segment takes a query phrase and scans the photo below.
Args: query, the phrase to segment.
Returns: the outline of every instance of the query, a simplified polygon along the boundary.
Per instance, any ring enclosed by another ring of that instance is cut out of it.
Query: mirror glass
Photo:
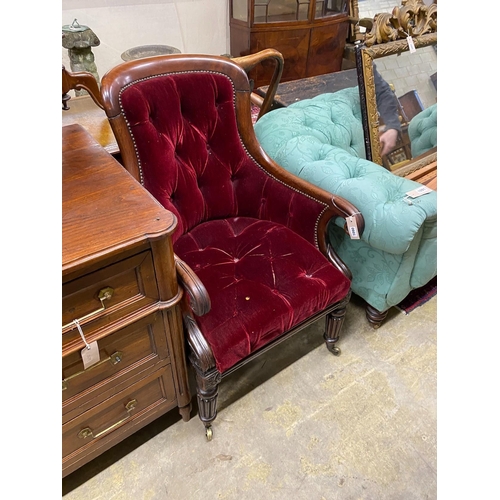
[[[381,143],[381,153],[383,165],[387,168],[393,169],[402,162],[424,153],[424,148],[414,144],[413,153],[408,132],[409,123],[416,115],[437,103],[437,61],[436,46],[419,47],[414,53],[406,52],[382,57],[373,61],[377,71],[389,85],[396,98],[397,110],[401,130],[396,144],[386,152],[382,149],[385,144]],[[386,129],[381,111],[377,101],[377,111],[379,115],[379,138]],[[378,94],[376,88],[376,101]]]
[[[362,73],[365,93],[362,97],[362,106],[366,107],[365,140],[367,147],[367,158],[386,167],[392,171],[402,167],[415,159],[437,151],[437,32],[413,36],[410,42],[402,34],[398,40],[384,41],[384,34],[382,29],[389,18],[397,17],[397,7],[387,7],[387,13],[379,14],[386,17],[383,23],[365,30],[365,37],[367,41],[369,32],[372,36],[370,45],[360,43],[358,58],[358,71]],[[367,10],[375,4],[380,5],[381,1],[366,0],[359,2],[359,18],[373,14],[374,22],[380,11]],[[394,28],[392,21],[388,33]],[[423,4],[422,0],[417,0],[416,4]],[[428,160],[434,161],[435,155]],[[388,103],[392,96],[392,105]],[[410,46],[413,41],[415,49]]]

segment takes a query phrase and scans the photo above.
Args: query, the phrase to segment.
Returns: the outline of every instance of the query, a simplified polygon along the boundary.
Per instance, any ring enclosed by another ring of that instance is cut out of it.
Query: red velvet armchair
[[[212,439],[212,423],[216,417],[218,386],[222,378],[268,349],[321,317],[326,317],[325,341],[329,350],[335,354],[340,352],[336,345],[350,295],[350,272],[325,240],[327,225],[336,218],[352,218],[362,233],[364,222],[357,209],[347,201],[312,185],[287,172],[271,160],[261,148],[254,134],[250,113],[250,88],[247,75],[240,65],[224,57],[180,54],[129,61],[110,70],[102,79],[100,96],[118,143],[125,168],[154,195],[161,204],[175,214],[178,222],[174,241],[179,282],[184,289],[184,321],[190,360],[196,374],[199,417],[205,426],[207,439]]]

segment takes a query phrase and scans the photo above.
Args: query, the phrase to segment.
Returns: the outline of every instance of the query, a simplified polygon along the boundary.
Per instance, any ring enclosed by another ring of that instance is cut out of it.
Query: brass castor
[[[207,441],[211,441],[213,437],[213,432],[211,426],[210,427],[206,427],[206,437]]]
[[[329,338],[324,335],[325,340],[326,342],[326,346],[329,352],[336,356],[340,356],[341,352],[340,348],[336,346],[336,343],[338,339],[333,339]]]
[[[341,349],[339,347],[335,346],[331,346],[330,349],[329,349],[332,354],[336,356],[340,356],[341,352]]]

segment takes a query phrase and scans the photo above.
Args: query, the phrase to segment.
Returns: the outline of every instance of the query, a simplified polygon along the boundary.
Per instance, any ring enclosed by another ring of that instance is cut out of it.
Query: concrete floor
[[[213,427],[214,441],[206,442],[203,427],[194,408],[190,422],[183,422],[174,410],[162,417],[64,479],[62,484],[64,500],[202,500],[222,499],[229,500],[336,500],[417,500],[437,498],[436,407],[436,324],[437,296],[406,316],[393,307],[381,329],[373,330],[366,322],[361,302],[354,296],[350,304],[339,344],[343,352],[338,358],[328,352],[322,341],[323,322],[314,325],[224,380],[221,385],[218,416]]]

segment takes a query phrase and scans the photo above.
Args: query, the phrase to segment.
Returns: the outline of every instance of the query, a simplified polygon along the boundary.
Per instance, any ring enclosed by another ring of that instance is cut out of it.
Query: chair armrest
[[[281,78],[284,66],[284,59],[281,53],[274,49],[266,49],[259,52],[245,56],[232,58],[232,61],[236,63],[248,73],[258,64],[268,60],[273,60],[275,63],[273,75],[271,79],[267,93],[261,104],[257,104],[253,95],[251,97],[252,101],[260,107],[260,111],[257,120],[271,109],[277,89],[279,83]]]
[[[211,307],[210,299],[206,289],[201,281],[190,267],[176,255],[174,254],[177,276],[181,285],[188,295],[190,300],[189,306],[192,312],[197,316],[201,316],[209,312]],[[189,356],[192,363],[200,372],[205,372],[215,367],[215,359],[210,346],[201,332],[197,322],[192,316],[189,310],[183,314],[183,320],[186,330],[186,338],[192,352],[196,353],[194,357]]]
[[[310,182],[285,169],[268,155],[261,146],[254,134],[249,134],[245,143],[249,153],[270,178],[260,197],[265,201],[260,209],[259,218],[265,218],[285,225],[318,247],[325,255],[329,255],[328,248],[327,228],[331,220],[335,220],[344,227],[344,231],[348,234],[346,221],[350,216],[354,219],[360,236],[364,233],[365,223],[361,210],[339,193]],[[284,197],[280,195],[280,190],[285,188],[291,190],[294,194]],[[285,199],[287,205],[282,205]],[[337,218],[341,218],[340,223]]]
[[[188,295],[190,300],[190,307],[196,316],[201,316],[209,312],[211,307],[210,299],[206,289],[201,281],[190,267],[176,255],[174,257],[177,276],[181,285]]]
[[[97,106],[104,110],[102,99],[98,82],[90,72],[68,72],[63,65],[62,68],[62,89],[63,103],[65,104],[67,100],[69,100],[68,92],[71,90],[86,90]],[[63,109],[70,109],[66,105]]]

